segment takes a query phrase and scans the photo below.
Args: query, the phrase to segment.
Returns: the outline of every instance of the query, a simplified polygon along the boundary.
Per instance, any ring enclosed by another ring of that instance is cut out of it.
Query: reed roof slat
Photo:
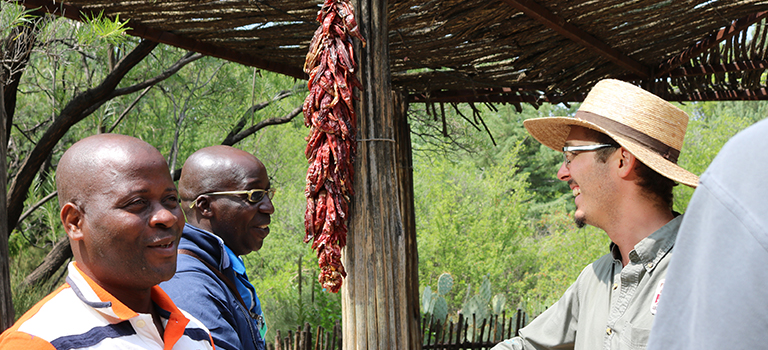
[[[391,0],[388,5],[390,56],[393,87],[413,94],[444,94],[454,99],[464,96],[473,101],[479,97],[463,93],[448,94],[473,88],[500,94],[497,101],[511,96],[503,89],[515,86],[536,86],[540,88],[513,92],[526,98],[576,100],[600,79],[612,77],[650,86],[671,99],[716,98],[766,98],[765,62],[768,43],[764,19],[719,44],[732,48],[724,50],[716,46],[684,58],[682,64],[688,68],[654,76],[643,81],[604,52],[588,47],[517,9],[514,0]],[[170,44],[186,48],[203,47],[220,57],[302,78],[301,70],[308,45],[317,26],[316,15],[322,0],[122,0],[65,0],[64,4],[81,11],[116,16],[148,31],[171,33],[175,39]],[[768,10],[768,0],[532,0],[561,25],[592,37],[599,43],[654,73],[663,70],[671,59],[680,57],[690,48],[740,19]],[[20,3],[32,8],[45,5],[54,8],[61,0],[5,0]],[[714,69],[695,68],[705,64]]]

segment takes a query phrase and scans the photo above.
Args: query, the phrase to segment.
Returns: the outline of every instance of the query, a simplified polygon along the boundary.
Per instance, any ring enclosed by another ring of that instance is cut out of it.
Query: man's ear
[[[202,195],[197,197],[196,201],[196,205],[197,209],[202,217],[210,219],[214,216],[213,209],[211,206],[211,202],[208,196]]]
[[[77,205],[71,202],[67,202],[62,208],[60,212],[60,217],[66,232],[70,239],[75,241],[83,239],[82,224],[83,226],[83,213]]]
[[[637,160],[634,155],[627,150],[623,147],[619,148],[619,155],[621,157],[617,160],[619,161],[618,174],[621,178],[626,178],[631,175],[634,168],[636,164]]]

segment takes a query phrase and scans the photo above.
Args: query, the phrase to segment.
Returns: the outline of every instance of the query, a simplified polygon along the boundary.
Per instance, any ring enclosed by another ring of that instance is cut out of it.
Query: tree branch
[[[21,223],[27,217],[33,212],[48,201],[53,198],[57,196],[57,191],[54,191],[33,205],[19,217],[17,224],[17,225]]]
[[[142,98],[146,95],[153,85],[145,88],[141,93],[121,114],[118,118],[113,124],[107,131],[107,133],[111,133],[118,125],[123,119],[133,108]]]
[[[23,162],[20,169],[11,182],[7,207],[8,213],[9,233],[15,227],[22,210],[28,190],[32,183],[35,174],[56,145],[72,126],[88,116],[86,112],[97,102],[100,106],[114,92],[117,85],[129,71],[146,57],[159,43],[143,40],[126,56],[119,62],[113,71],[109,73],[99,86],[85,91],[74,97],[54,120],[50,127],[44,133],[34,148]]]
[[[161,74],[137,84],[124,88],[116,89],[110,94],[103,99],[95,103],[83,112],[86,116],[91,114],[100,108],[105,103],[113,98],[129,94],[159,83],[173,75],[186,65],[194,61],[203,57],[203,55],[191,52],[189,52]]]
[[[222,145],[227,145],[231,146],[239,142],[243,139],[261,129],[265,127],[270,125],[274,125],[283,124],[289,122],[296,116],[302,112],[302,106],[299,106],[292,111],[284,117],[272,118],[264,120],[249,128],[235,135],[231,139],[229,137],[222,142]]]
[[[38,34],[41,22],[49,17],[41,16],[36,18],[32,21],[14,29],[9,34],[0,45],[0,57],[3,62],[9,62],[0,67],[0,84],[6,85],[4,91],[4,105],[7,117],[5,130],[6,132],[6,140],[9,140],[14,117],[17,98],[18,87],[22,76],[26,69],[32,50]]]
[[[229,132],[230,133],[221,144],[224,145],[232,146],[261,129],[270,125],[277,125],[290,122],[295,117],[302,112],[302,106],[299,106],[284,117],[272,118],[262,121],[244,131],[238,133],[236,130],[240,130],[245,123],[243,119],[236,125],[234,130]],[[182,168],[173,170],[172,175],[174,181],[179,180]]]
[[[201,54],[190,51],[162,73],[152,78],[131,86],[125,88],[115,89],[113,93],[109,96],[112,98],[136,92],[147,87],[155,85],[158,83],[163,81],[178,72],[182,68],[188,64],[205,56]]]
[[[35,286],[49,279],[62,265],[68,259],[72,257],[72,253],[69,242],[68,237],[65,235],[56,242],[50,252],[46,256],[43,261],[33,272],[28,275],[18,287],[18,289],[22,291]]]
[[[242,129],[246,124],[248,120],[248,117],[253,115],[253,113],[264,108],[268,106],[272,103],[282,99],[290,96],[294,94],[294,91],[290,90],[283,90],[276,95],[273,99],[256,104],[252,106],[247,110],[246,110],[241,118],[225,138],[222,144],[227,144],[228,140],[232,140]]]

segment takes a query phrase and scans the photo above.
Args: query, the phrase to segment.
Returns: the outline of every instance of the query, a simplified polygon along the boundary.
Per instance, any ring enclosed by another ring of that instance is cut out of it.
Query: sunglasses
[[[228,191],[205,193],[198,196],[199,197],[205,195],[211,196],[216,195],[236,195],[247,194],[247,201],[254,204],[260,202],[265,196],[271,200],[274,196],[276,190],[272,188],[268,189],[256,189],[248,190],[232,191]],[[197,202],[197,199],[190,204],[190,208],[193,208]]]

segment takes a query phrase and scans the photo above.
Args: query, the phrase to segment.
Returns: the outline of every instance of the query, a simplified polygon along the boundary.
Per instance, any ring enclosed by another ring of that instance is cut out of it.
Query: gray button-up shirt
[[[640,241],[629,254],[629,263],[622,268],[620,251],[615,244],[611,244],[611,253],[607,254],[585,268],[577,279],[557,302],[520,331],[520,337],[509,339],[497,345],[493,350],[514,349],[582,349],[586,350],[603,349],[608,350],[645,349],[663,284],[673,245],[682,219],[681,214],[648,237]]]

